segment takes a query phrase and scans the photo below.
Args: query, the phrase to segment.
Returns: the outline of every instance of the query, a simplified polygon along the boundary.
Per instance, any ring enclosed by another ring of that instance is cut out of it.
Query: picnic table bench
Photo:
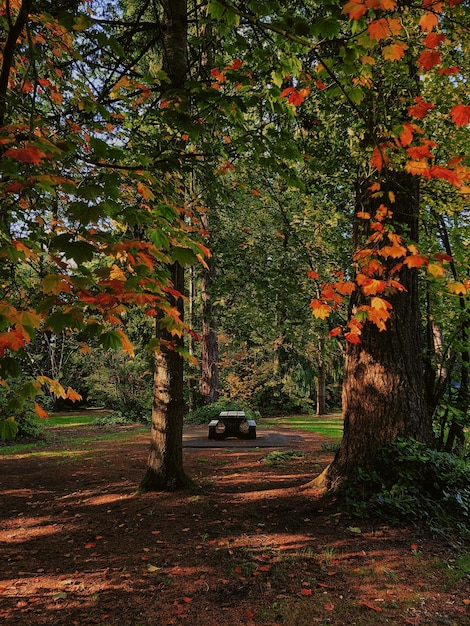
[[[209,424],[209,439],[224,439],[231,436],[243,439],[256,439],[256,421],[246,418],[245,411],[225,411],[220,413],[218,418],[212,420]]]

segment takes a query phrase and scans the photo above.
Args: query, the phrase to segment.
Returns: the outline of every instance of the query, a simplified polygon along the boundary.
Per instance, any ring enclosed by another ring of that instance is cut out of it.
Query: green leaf
[[[6,441],[10,441],[14,440],[18,431],[18,425],[13,416],[0,421],[0,440]]]
[[[105,350],[111,349],[116,350],[120,349],[122,345],[121,337],[116,331],[112,330],[113,331],[108,331],[103,333],[100,338],[100,343]]]
[[[176,247],[171,250],[171,258],[172,262],[179,262],[182,266],[194,264],[197,260],[196,256],[193,251],[188,248]]]
[[[6,356],[0,359],[0,374],[2,378],[16,378],[20,376],[22,372],[21,367],[18,361],[14,357]]]

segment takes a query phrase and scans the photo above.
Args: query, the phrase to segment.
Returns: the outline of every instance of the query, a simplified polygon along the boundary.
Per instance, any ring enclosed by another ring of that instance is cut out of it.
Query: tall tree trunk
[[[320,333],[318,339],[318,346],[319,358],[317,366],[317,374],[316,397],[316,415],[325,415],[327,411],[326,410],[326,368],[324,358],[324,337],[322,333]]]
[[[208,268],[203,269],[202,288],[202,340],[201,373],[200,389],[202,400],[204,405],[216,402],[218,398],[219,378],[219,369],[218,362],[219,358],[218,347],[218,339],[217,322],[214,310],[212,296],[211,294],[212,290],[214,267],[212,259],[208,260]]]
[[[184,411],[183,384],[183,361],[179,353],[174,350],[175,343],[182,345],[183,338],[176,339],[157,322],[157,336],[161,341],[161,351],[155,356],[154,387],[150,450],[145,474],[140,486],[141,491],[160,490],[171,490],[187,486],[190,482],[183,469],[182,438]],[[171,92],[183,88],[188,68],[187,57],[187,0],[162,0],[163,13],[162,26],[163,68],[170,80],[166,94],[171,98]],[[184,290],[184,269],[176,262],[169,267],[174,288],[181,294]],[[182,298],[172,300],[172,304],[177,307],[182,320],[184,311]]]
[[[344,436],[339,449],[332,463],[312,484],[318,487],[327,488],[334,486],[346,478],[354,476],[358,468],[372,468],[377,466],[380,448],[399,437],[412,438],[428,443],[432,442],[432,423],[425,406],[423,376],[421,357],[421,321],[416,270],[403,267],[400,273],[400,280],[407,291],[399,291],[389,299],[394,308],[386,331],[380,332],[374,324],[368,322],[364,326],[360,344],[348,344],[343,385]],[[382,191],[395,193],[394,218],[395,232],[404,233],[412,239],[417,240],[419,196],[419,179],[405,173],[391,172],[391,179],[382,184]],[[358,186],[356,196],[356,211],[369,211],[372,216],[382,200],[371,197],[370,181],[364,180]],[[354,240],[356,250],[360,250],[367,234],[356,229]],[[351,310],[363,303],[363,297],[357,290],[352,296],[350,304]]]

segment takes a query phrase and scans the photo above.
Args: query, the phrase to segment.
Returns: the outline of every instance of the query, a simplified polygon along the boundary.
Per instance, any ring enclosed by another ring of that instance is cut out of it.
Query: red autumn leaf
[[[412,254],[414,255],[407,256],[404,260],[404,264],[409,268],[418,268],[428,263],[428,259],[426,256],[418,254]]]
[[[387,37],[389,33],[389,26],[387,21],[385,18],[381,18],[372,21],[368,26],[367,29],[369,33],[370,39],[378,41]]]
[[[238,59],[234,59],[234,60],[232,63],[227,69],[232,70],[237,70],[241,68],[243,64],[241,60],[237,58]]]
[[[46,158],[46,154],[34,146],[28,146],[25,148],[17,148],[13,147],[7,150],[4,154],[4,156],[11,158],[19,162],[36,164],[40,163],[42,159]]]
[[[349,332],[344,335],[346,340],[350,343],[355,344],[359,344],[362,342],[358,333]]]
[[[333,603],[329,602],[324,604],[324,609],[327,611],[332,611],[334,610],[334,606]]]
[[[420,160],[428,158],[432,158],[433,156],[429,149],[429,145],[420,145],[422,146],[411,147],[407,149],[407,154],[410,156],[412,160]]]
[[[433,68],[441,62],[441,58],[440,54],[438,50],[426,50],[422,52],[417,61],[418,66],[423,70],[428,71]]]
[[[312,270],[307,273],[308,277],[315,280],[318,280],[319,276],[317,272],[313,270]]]
[[[446,67],[442,68],[437,71],[437,74],[442,75],[454,75],[459,73],[461,69],[457,66],[453,66],[451,67]]]
[[[452,262],[453,259],[452,256],[445,253],[435,253],[434,256],[435,259],[440,262]]]
[[[463,184],[461,179],[454,170],[435,165],[431,167],[430,172],[430,176],[433,178],[437,178],[445,180],[451,184],[456,187],[459,187]]]
[[[421,96],[417,96],[415,99],[416,104],[408,108],[408,112],[410,116],[420,119],[424,118],[430,110],[434,109],[436,105],[424,101]]]
[[[342,328],[338,326],[329,331],[328,336],[331,337],[337,336],[341,334],[342,332]]]
[[[439,46],[445,39],[445,35],[437,33],[431,32],[425,37],[424,42],[425,46],[430,49],[433,49]]]
[[[468,105],[458,104],[452,108],[450,112],[452,121],[456,124],[457,127],[466,126],[469,124],[470,118],[470,106]]]
[[[302,594],[300,595],[309,596],[313,594],[312,589],[308,588],[302,588],[300,593]]]

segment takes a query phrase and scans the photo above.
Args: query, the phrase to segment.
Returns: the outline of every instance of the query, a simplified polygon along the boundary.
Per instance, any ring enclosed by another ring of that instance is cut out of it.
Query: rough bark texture
[[[366,323],[363,330],[362,343],[358,345],[348,344],[347,349],[343,390],[344,436],[339,450],[334,460],[325,473],[314,482],[318,486],[329,487],[354,474],[358,467],[369,468],[377,466],[379,449],[399,437],[410,437],[429,443],[432,439],[432,425],[425,406],[424,397],[420,339],[421,323],[416,270],[402,268],[400,278],[407,291],[397,293],[389,299],[394,308],[386,331],[380,332],[374,324]],[[419,198],[419,180],[406,174],[393,173],[393,179],[383,183],[382,189],[394,192],[396,199],[394,207],[394,226],[396,232],[405,233],[416,241]],[[373,213],[379,201],[370,197],[369,182],[365,181],[357,188],[356,209]],[[355,248],[359,249],[367,233],[355,231]],[[362,295],[355,292],[351,300],[351,310],[362,302]]]
[[[213,278],[213,262],[209,260],[209,268],[204,270],[202,281],[202,340],[201,373],[200,388],[203,404],[208,404],[216,402],[218,398],[219,374],[218,359],[219,361],[217,322],[215,314],[211,295]]]
[[[318,344],[319,358],[317,366],[316,402],[316,415],[325,415],[327,411],[326,410],[326,367],[324,361],[324,344],[323,335],[320,334]]]
[[[166,329],[160,327],[157,319],[157,337],[162,340],[161,352],[155,357],[154,388],[150,450],[146,472],[140,486],[141,491],[171,490],[187,486],[190,482],[183,469],[182,446],[182,433],[184,413],[183,380],[183,364],[182,357],[168,346],[176,343],[181,345],[183,340],[172,337]],[[182,88],[187,70],[187,0],[163,0],[162,38],[163,52],[163,67],[170,79],[169,91]],[[175,289],[181,294],[184,290],[184,270],[177,262],[170,266],[171,278]],[[182,320],[184,310],[181,298],[173,300],[172,304],[178,308]]]

